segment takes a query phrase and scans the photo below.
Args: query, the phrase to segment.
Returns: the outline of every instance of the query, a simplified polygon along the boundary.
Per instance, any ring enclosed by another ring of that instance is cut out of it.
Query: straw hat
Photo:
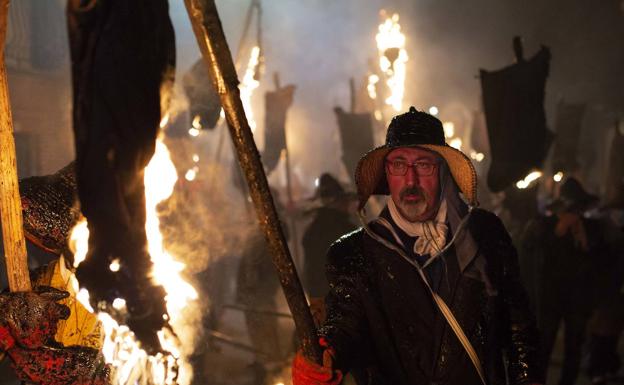
[[[376,148],[364,155],[358,163],[355,173],[355,179],[359,200],[359,210],[364,207],[370,195],[389,195],[389,190],[386,179],[384,164],[387,154],[396,148],[405,147],[418,147],[434,152],[444,159],[454,180],[467,203],[472,206],[477,206],[477,178],[475,169],[468,157],[460,151],[445,143],[444,131],[441,122],[433,116],[424,112],[417,111],[415,107],[410,107],[409,112],[394,117],[389,125],[386,137],[386,143],[382,146]]]

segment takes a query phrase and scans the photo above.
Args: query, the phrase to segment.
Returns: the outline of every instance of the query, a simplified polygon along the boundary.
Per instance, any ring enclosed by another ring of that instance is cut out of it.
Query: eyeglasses
[[[431,176],[436,169],[438,165],[437,163],[426,162],[422,161],[418,161],[411,163],[406,161],[402,159],[396,159],[394,160],[385,160],[388,166],[388,170],[391,175],[398,176],[403,176],[407,174],[408,167],[412,167],[415,171],[416,175],[421,176]]]

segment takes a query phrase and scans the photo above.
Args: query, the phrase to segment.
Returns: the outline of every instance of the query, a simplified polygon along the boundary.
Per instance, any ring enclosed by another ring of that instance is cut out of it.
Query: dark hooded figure
[[[254,222],[250,234],[242,246],[242,253],[237,274],[237,280],[236,299],[237,303],[245,307],[245,321],[250,341],[256,352],[254,366],[268,366],[282,359],[282,354],[280,346],[278,318],[273,313],[277,312],[276,296],[278,295],[280,287],[278,276],[273,265],[268,244],[258,224]],[[283,212],[283,208],[280,203],[277,191],[270,189],[278,212]],[[286,240],[289,236],[286,225],[281,223]]]
[[[537,332],[526,294],[520,282],[516,252],[502,223],[495,215],[477,208],[475,168],[464,154],[446,144],[441,121],[412,107],[407,113],[394,117],[388,129],[385,145],[368,152],[359,162],[355,175],[361,211],[372,194],[390,195],[386,206],[376,219],[335,242],[328,251],[327,275],[330,289],[325,299],[327,318],[320,330],[320,344],[324,349],[322,366],[308,361],[300,350],[293,363],[293,381],[294,385],[339,384],[345,372],[352,372],[358,384],[389,384],[396,385],[441,384],[456,385],[503,384],[528,384],[541,383],[542,370],[537,366]]]
[[[330,245],[339,237],[357,228],[349,218],[348,207],[349,199],[348,195],[338,181],[330,173],[323,173],[318,180],[318,185],[315,198],[320,199],[322,205],[313,211],[313,219],[303,235],[302,242],[304,253],[303,280],[304,288],[311,298],[322,298],[327,294],[329,287],[325,274],[326,255]]]
[[[528,224],[521,241],[521,258],[522,274],[536,312],[538,324],[542,338],[542,365],[547,368],[560,324],[564,324],[564,358],[559,384],[564,385],[574,384],[578,375],[587,323],[601,293],[609,283],[609,268],[615,260],[613,240],[620,236],[615,228],[600,220],[587,218],[583,215],[590,206],[598,201],[597,197],[586,192],[578,180],[569,177],[561,186],[559,197],[548,207],[550,215],[537,217]]]

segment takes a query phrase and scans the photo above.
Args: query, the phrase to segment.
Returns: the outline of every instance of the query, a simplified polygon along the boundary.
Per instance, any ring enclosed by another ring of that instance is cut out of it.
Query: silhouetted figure
[[[568,178],[561,187],[560,196],[549,207],[551,215],[538,217],[529,223],[522,239],[521,250],[521,264],[526,285],[536,311],[538,326],[541,331],[542,358],[545,369],[548,365],[560,324],[564,324],[564,359],[559,385],[574,384],[579,371],[582,349],[588,320],[595,306],[604,271],[609,265],[612,253],[608,235],[609,228],[600,220],[587,218],[583,216],[587,209],[598,200],[596,196],[587,193],[576,179]]]
[[[254,224],[254,228],[250,236],[244,241],[242,253],[237,275],[237,284],[236,301],[245,308],[244,315],[250,341],[253,348],[257,351],[255,361],[250,366],[254,373],[255,383],[262,384],[266,375],[284,356],[281,350],[277,316],[273,313],[277,312],[276,297],[280,289],[279,279],[272,262],[272,258],[265,237],[258,224]],[[278,212],[282,211],[278,200],[276,191],[271,189]],[[288,235],[286,227],[282,222],[282,228],[287,239]]]
[[[350,220],[348,211],[349,197],[338,181],[330,173],[324,173],[319,178],[319,182],[315,196],[320,199],[322,206],[311,211],[314,218],[303,235],[302,241],[304,252],[303,282],[305,291],[312,297],[324,297],[327,293],[329,288],[325,274],[326,253],[332,243],[342,236],[348,233],[356,228],[355,224]]]
[[[620,230],[614,232],[612,261],[605,267],[602,281],[604,285],[599,294],[601,299],[589,323],[588,333],[588,362],[587,373],[594,385],[608,384],[610,380],[615,379],[621,366],[621,360],[618,350],[618,342],[624,328],[624,294],[623,290],[624,276],[624,224],[621,217],[615,224]],[[608,206],[607,210],[615,209],[614,214],[621,214],[624,206],[620,202],[620,207]]]

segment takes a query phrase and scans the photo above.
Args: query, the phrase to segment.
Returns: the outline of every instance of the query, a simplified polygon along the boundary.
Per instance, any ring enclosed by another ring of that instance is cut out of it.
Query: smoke
[[[623,14],[620,0],[593,2],[556,0],[547,2],[532,0],[524,2],[489,0],[462,2],[447,0],[396,0],[392,1],[328,0],[273,0],[262,2],[264,27],[263,36],[266,72],[253,100],[257,120],[262,127],[263,92],[272,87],[271,76],[273,72],[279,72],[283,83],[294,83],[297,87],[294,104],[290,111],[287,126],[292,167],[302,175],[302,184],[311,189],[314,178],[324,171],[331,171],[347,181],[346,171],[340,161],[340,148],[335,119],[331,111],[335,105],[349,106],[349,78],[353,77],[359,85],[368,70],[368,60],[376,57],[374,37],[379,20],[380,9],[399,13],[402,30],[407,36],[408,66],[406,95],[403,109],[415,104],[421,110],[433,105],[439,107],[442,120],[461,109],[462,115],[480,108],[480,89],[477,77],[479,68],[494,70],[513,63],[512,36],[523,36],[526,57],[532,56],[542,44],[551,47],[553,55],[546,102],[547,113],[552,127],[556,102],[562,97],[571,102],[588,102],[604,114],[622,114],[624,110],[624,80],[617,73],[624,64],[624,49],[620,43],[624,31]],[[179,70],[186,69],[199,56],[182,2],[170,5],[178,40]],[[235,52],[249,0],[223,0],[217,2],[224,27],[231,49]],[[261,126],[256,138],[262,147]]]

